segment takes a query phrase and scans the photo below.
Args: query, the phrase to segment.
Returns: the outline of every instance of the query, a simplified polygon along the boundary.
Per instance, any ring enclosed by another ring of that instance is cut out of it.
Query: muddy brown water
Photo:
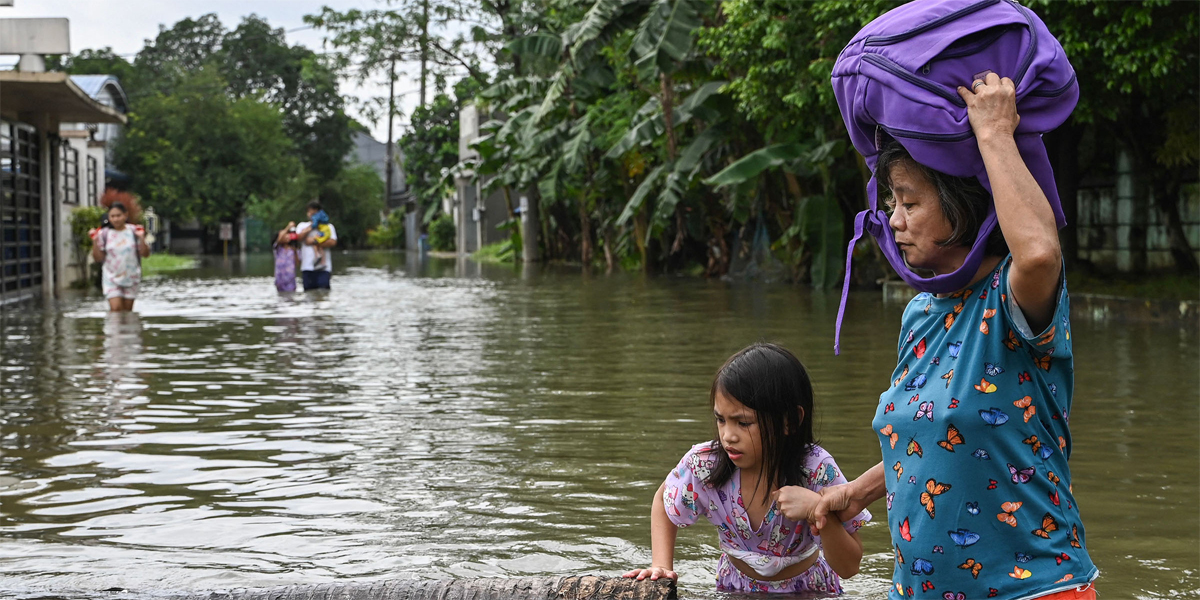
[[[775,340],[793,349],[810,368],[817,390],[816,426],[821,442],[853,476],[880,457],[870,421],[894,361],[901,305],[881,303],[878,292],[853,295],[840,358],[831,353],[837,296],[791,286],[628,275],[583,275],[569,268],[514,272],[511,268],[367,253],[339,255],[332,293],[280,295],[273,290],[268,256],[252,256],[243,263],[209,258],[202,267],[149,279],[133,316],[109,317],[95,295],[7,307],[0,316],[0,594],[119,588],[164,591],[379,579],[618,573],[649,561],[648,503],[656,486],[689,446],[712,435],[706,396],[712,374],[730,353],[757,339]],[[1103,325],[1075,319],[1077,363],[1072,470],[1103,592],[1108,598],[1200,598],[1200,345],[1195,331],[1159,326]],[[677,549],[682,595],[711,598],[717,548],[714,528],[699,526],[682,531]],[[866,530],[863,574],[847,582],[850,597],[884,598],[892,565],[882,503]]]

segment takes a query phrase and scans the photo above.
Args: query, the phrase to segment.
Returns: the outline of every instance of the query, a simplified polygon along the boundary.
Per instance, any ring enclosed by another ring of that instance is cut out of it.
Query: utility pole
[[[390,196],[392,188],[394,163],[393,122],[395,111],[395,59],[393,56],[389,71],[389,95],[388,104],[387,133],[386,160],[386,169],[384,199],[385,210],[389,208]]]
[[[422,14],[420,44],[420,93],[419,106],[424,108],[426,100],[426,91],[428,71],[427,63],[429,42],[428,33],[429,11],[429,0],[422,0]]]

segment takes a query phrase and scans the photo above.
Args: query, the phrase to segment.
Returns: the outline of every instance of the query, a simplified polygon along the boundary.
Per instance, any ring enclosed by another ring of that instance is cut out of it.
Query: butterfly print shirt
[[[872,424],[881,439],[895,567],[890,598],[995,597],[1009,599],[1032,598],[1090,582],[1098,573],[1087,552],[1079,509],[1071,490],[1069,417],[1073,392],[1073,365],[1068,297],[1064,273],[1052,323],[1042,332],[1031,332],[1022,314],[1007,292],[1011,256],[983,279],[954,294],[941,298],[922,292],[905,309],[898,349],[898,362],[887,391],[883,393]]]
[[[766,577],[808,557],[819,546],[819,536],[813,537],[806,522],[790,520],[772,503],[760,524],[751,523],[743,501],[740,469],[722,486],[713,486],[705,482],[714,467],[716,455],[712,441],[694,445],[667,477],[662,500],[669,519],[678,527],[687,527],[704,517],[717,527],[722,551],[743,561]],[[800,460],[804,460],[805,488],[816,491],[828,486],[845,483],[846,479],[829,453],[815,444]],[[852,534],[872,518],[865,510],[843,525]]]

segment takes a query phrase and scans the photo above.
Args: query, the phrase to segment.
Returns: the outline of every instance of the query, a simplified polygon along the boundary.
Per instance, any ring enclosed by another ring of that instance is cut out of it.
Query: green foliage
[[[102,218],[106,211],[102,206],[82,206],[73,209],[68,217],[71,237],[74,262],[80,267],[81,275],[79,282],[88,280],[87,274],[88,256],[93,246],[93,241],[89,234],[92,230],[100,227]]]
[[[509,241],[505,241],[497,242],[480,247],[478,250],[470,255],[471,259],[477,262],[486,263],[514,263],[515,254]]]
[[[405,243],[404,210],[395,210],[388,214],[379,226],[367,232],[367,244],[373,248],[403,248]]]
[[[194,268],[197,264],[196,258],[174,255],[167,253],[155,253],[143,259],[141,264],[144,277],[152,277],[166,272]]]
[[[443,213],[433,219],[429,226],[429,242],[432,250],[446,252],[454,251],[456,246],[455,240],[456,234],[456,230],[454,221],[451,215]]]
[[[443,198],[454,193],[453,185],[446,175],[458,162],[459,114],[461,103],[446,94],[438,94],[428,106],[417,108],[413,113],[410,131],[401,138],[399,144],[404,153],[407,183],[417,201],[421,214],[428,214],[431,207],[439,206]]]
[[[323,206],[337,228],[340,246],[361,247],[368,243],[368,231],[380,224],[380,214],[385,208],[383,197],[384,183],[372,166],[358,163],[352,163],[341,170],[335,179],[327,183],[321,191],[320,198]],[[393,211],[402,214],[404,211]]]
[[[102,218],[106,211],[102,206],[83,206],[72,209],[69,219],[72,240],[78,257],[85,256],[91,250],[93,243],[89,235],[90,231],[101,226]]]
[[[275,106],[249,98],[233,99],[224,93],[227,84],[213,68],[206,67],[181,79],[171,95],[158,94],[142,99],[131,113],[129,125],[117,150],[117,161],[131,177],[134,191],[151,203],[161,215],[174,220],[198,219],[202,225],[214,227],[222,220],[231,220],[241,215],[248,203],[285,201],[288,197],[289,186],[302,167],[283,128],[282,116]]]
[[[111,47],[106,47],[102,49],[85,49],[76,55],[48,56],[46,60],[47,69],[80,75],[87,74],[99,74],[112,75],[118,78],[124,86],[128,86],[134,79],[134,67],[129,61],[114,53]]]

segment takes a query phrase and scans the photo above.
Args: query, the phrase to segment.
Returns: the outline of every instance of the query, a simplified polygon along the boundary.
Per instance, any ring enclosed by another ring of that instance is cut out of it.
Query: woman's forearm
[[[882,461],[863,473],[853,481],[849,483],[851,487],[854,500],[862,503],[862,507],[855,514],[886,495],[886,483],[884,477],[885,473]]]
[[[1053,318],[1062,265],[1062,257],[1054,214],[1044,193],[1024,162],[1012,136],[998,134],[980,138],[979,145],[992,187],[998,222],[1011,252],[1013,263],[1009,273],[1009,289],[1034,333],[1042,331]]]
[[[997,219],[1016,264],[1030,264],[1035,267],[1039,262],[1051,263],[1056,269],[1060,263],[1060,248],[1055,217],[1045,194],[1025,163],[1012,135],[995,134],[979,138],[979,145],[994,197]]]
[[[658,489],[655,494],[651,509],[652,567],[661,567],[668,570],[673,570],[673,560],[678,528],[668,517],[663,502],[664,483]]]

